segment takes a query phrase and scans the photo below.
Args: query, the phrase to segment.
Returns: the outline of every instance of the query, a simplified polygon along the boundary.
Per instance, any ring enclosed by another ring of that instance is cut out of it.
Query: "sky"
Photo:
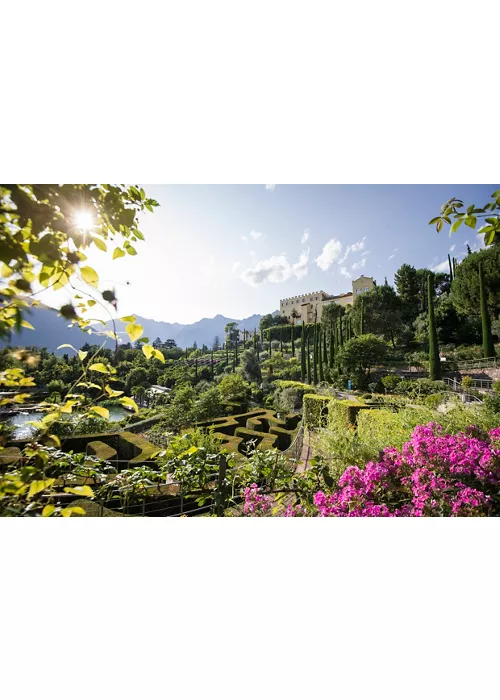
[[[160,321],[190,323],[219,314],[238,319],[279,310],[279,299],[319,290],[334,294],[351,291],[351,280],[363,274],[383,283],[385,276],[392,284],[396,270],[405,262],[416,266],[448,271],[447,253],[460,259],[465,256],[467,242],[474,251],[482,247],[482,237],[464,226],[450,237],[448,226],[439,233],[427,221],[439,214],[441,205],[453,196],[461,199],[467,204],[484,205],[498,185],[143,185],[146,193],[161,204],[154,212],[141,214],[140,225],[146,240],[137,244],[137,256],[111,260],[111,256],[90,247],[87,262],[99,271],[101,289],[114,288],[119,302],[118,316],[134,314]],[[47,294],[39,297],[45,304],[63,303],[65,293]]]

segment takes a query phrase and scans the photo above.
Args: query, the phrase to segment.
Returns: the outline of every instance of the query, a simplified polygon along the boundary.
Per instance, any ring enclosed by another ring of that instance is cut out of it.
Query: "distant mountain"
[[[36,330],[22,329],[19,334],[13,334],[11,341],[0,340],[0,347],[11,346],[30,346],[45,347],[55,353],[58,346],[67,343],[78,349],[88,342],[92,344],[105,342],[107,348],[115,345],[112,339],[83,332],[79,327],[68,328],[69,322],[48,307],[42,306],[30,310],[27,318]],[[136,316],[136,322],[143,326],[144,334],[151,342],[158,337],[162,340],[174,339],[180,348],[190,347],[196,342],[199,348],[204,344],[211,348],[214,337],[218,335],[222,343],[225,335],[224,328],[229,321],[238,323],[240,329],[253,330],[258,328],[261,315],[256,314],[245,319],[234,319],[225,317],[219,314],[213,318],[204,318],[197,322],[185,325],[154,320]],[[129,342],[125,331],[126,323],[115,319],[116,331],[123,342]],[[97,330],[113,330],[113,323],[108,322],[104,325],[92,326]],[[61,354],[67,350],[56,351]]]

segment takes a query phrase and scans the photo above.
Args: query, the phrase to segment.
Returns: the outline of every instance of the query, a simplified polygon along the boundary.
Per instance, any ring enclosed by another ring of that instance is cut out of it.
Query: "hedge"
[[[334,400],[330,408],[332,414],[336,414],[347,425],[356,426],[358,418],[359,411],[370,409],[370,406],[356,401],[346,400]]]
[[[99,459],[104,460],[110,460],[117,459],[117,452],[114,448],[107,444],[98,440],[88,442],[87,447],[87,454],[95,456]]]
[[[293,439],[294,431],[287,430],[283,428],[276,426],[270,428],[270,435],[276,435],[278,439],[278,449],[282,451],[286,450],[291,444]]]
[[[332,396],[325,396],[314,394],[306,394],[303,398],[304,424],[307,428],[318,427],[325,424],[325,418],[328,413],[328,409],[329,405],[332,400]]]
[[[255,440],[255,447],[262,450],[267,450],[277,448],[278,436],[246,429],[246,428],[239,427],[236,431],[236,436],[242,438],[242,444],[240,444],[240,452],[242,447],[247,445],[250,440]]]

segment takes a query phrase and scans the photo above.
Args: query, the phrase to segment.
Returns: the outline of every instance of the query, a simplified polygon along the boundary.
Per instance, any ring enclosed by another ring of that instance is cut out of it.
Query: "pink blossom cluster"
[[[308,514],[306,508],[300,504],[294,506],[288,505],[285,512],[285,517],[306,517]]]
[[[492,430],[487,434],[472,425],[456,435],[446,434],[441,426],[435,423],[415,427],[410,441],[405,444],[400,452],[394,448],[385,448],[380,462],[370,462],[363,468],[349,466],[340,479],[337,489],[328,496],[321,491],[314,495],[314,504],[319,516],[355,517],[500,516],[500,427]]]
[[[265,514],[271,509],[272,499],[261,492],[257,484],[253,483],[252,485],[244,489],[244,496],[245,500],[243,510],[245,515],[251,515],[255,516]]]

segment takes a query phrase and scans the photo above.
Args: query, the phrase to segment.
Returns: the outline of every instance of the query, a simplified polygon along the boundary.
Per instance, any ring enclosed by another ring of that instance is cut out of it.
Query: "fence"
[[[495,356],[490,358],[480,358],[476,360],[459,361],[455,362],[448,363],[460,370],[479,369],[492,368],[496,368],[498,360]]]
[[[478,389],[482,389],[488,391],[492,391],[492,380],[480,379],[472,379],[472,381],[468,388]],[[448,378],[444,378],[443,381],[455,391],[463,393],[464,389],[460,381],[455,378],[452,379]]]
[[[304,425],[303,420],[300,425],[299,429],[295,438],[291,445],[285,450],[282,453],[286,458],[299,462],[302,451],[304,435]]]
[[[464,403],[474,403],[483,404],[482,400],[470,394],[463,392],[457,393],[459,392],[448,392],[446,391],[441,393],[444,395],[448,395],[454,397],[455,399],[458,398]]]

